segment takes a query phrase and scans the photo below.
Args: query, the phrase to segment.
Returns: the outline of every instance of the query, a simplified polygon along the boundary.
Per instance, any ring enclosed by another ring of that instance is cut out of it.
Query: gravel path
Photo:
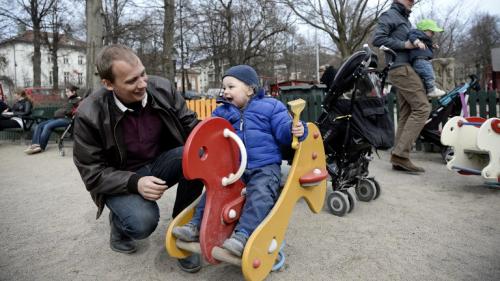
[[[376,176],[382,187],[382,196],[371,203],[358,202],[353,212],[343,217],[335,217],[329,213],[326,206],[320,214],[312,214],[303,200],[297,203],[287,234],[285,252],[287,260],[283,271],[270,274],[267,280],[500,280],[500,190],[493,190],[482,185],[482,177],[462,176],[447,170],[441,162],[438,154],[413,153],[414,161],[428,170],[424,175],[409,175],[390,170],[389,154],[382,151],[370,166],[371,174]],[[188,274],[179,270],[174,259],[169,257],[164,248],[164,235],[170,219],[174,193],[170,191],[158,202],[161,210],[161,222],[151,237],[139,242],[139,251],[132,255],[119,254],[109,250],[109,229],[106,210],[101,219],[95,220],[96,209],[87,192],[72,161],[70,147],[66,157],[59,156],[56,145],[50,144],[47,152],[31,156],[24,155],[22,146],[10,143],[0,143],[0,211],[0,280],[207,280],[242,280],[240,269],[229,265],[205,266],[198,274]]]

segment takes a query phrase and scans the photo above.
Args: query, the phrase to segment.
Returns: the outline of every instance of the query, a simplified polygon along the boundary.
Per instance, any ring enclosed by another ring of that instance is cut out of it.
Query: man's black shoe
[[[121,253],[130,254],[135,252],[136,248],[135,241],[129,237],[119,232],[119,231],[114,224],[112,219],[112,215],[111,211],[109,215],[110,225],[110,246],[112,250]]]
[[[201,270],[201,259],[199,254],[194,254],[190,256],[183,259],[178,259],[178,264],[181,270],[182,270],[189,273],[195,273]]]

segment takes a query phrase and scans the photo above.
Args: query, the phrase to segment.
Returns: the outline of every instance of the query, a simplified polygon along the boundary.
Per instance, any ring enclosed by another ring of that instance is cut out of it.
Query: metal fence
[[[307,85],[303,86],[296,86],[282,87],[278,99],[285,104],[289,101],[300,98],[306,100],[306,107],[301,115],[301,119],[308,122],[313,122],[317,120],[321,113],[322,109],[321,105],[324,97],[325,86],[320,85]],[[495,92],[470,92],[468,102],[468,111],[471,116],[480,116],[484,118],[499,117],[500,111],[499,95]],[[196,112],[200,120],[210,117],[211,113],[217,106],[215,99],[202,99],[198,100],[190,100],[186,101],[188,108]],[[386,103],[390,115],[396,123],[398,114],[397,107],[397,103],[395,95],[391,93],[387,96]],[[20,134],[13,132],[0,132],[0,140],[14,140],[19,139]],[[44,109],[44,115],[48,118],[52,118],[54,113],[60,106],[47,106],[42,108]],[[434,107],[437,106],[437,102],[435,99],[431,100]]]

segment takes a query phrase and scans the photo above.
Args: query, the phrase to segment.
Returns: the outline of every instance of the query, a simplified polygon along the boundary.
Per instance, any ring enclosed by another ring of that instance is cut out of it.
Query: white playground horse
[[[491,185],[500,186],[500,118],[494,118],[486,119],[479,117],[470,117],[466,118],[457,116],[450,119],[443,128],[441,136],[441,142],[445,145],[454,147],[454,156],[447,164],[448,169],[457,171],[458,173],[466,175],[480,175],[486,179],[486,183]]]

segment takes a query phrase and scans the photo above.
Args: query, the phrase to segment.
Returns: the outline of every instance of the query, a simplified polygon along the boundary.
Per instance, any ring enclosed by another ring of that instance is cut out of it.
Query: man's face
[[[406,9],[410,11],[411,11],[412,8],[414,4],[414,0],[398,0],[398,2],[405,6]]]
[[[107,89],[114,92],[120,101],[126,104],[142,101],[143,98],[146,93],[146,90],[148,78],[145,72],[145,69],[141,61],[137,57],[137,61],[134,65],[127,61],[119,60],[113,61],[112,70],[115,78],[113,82],[103,78],[103,83]]]

